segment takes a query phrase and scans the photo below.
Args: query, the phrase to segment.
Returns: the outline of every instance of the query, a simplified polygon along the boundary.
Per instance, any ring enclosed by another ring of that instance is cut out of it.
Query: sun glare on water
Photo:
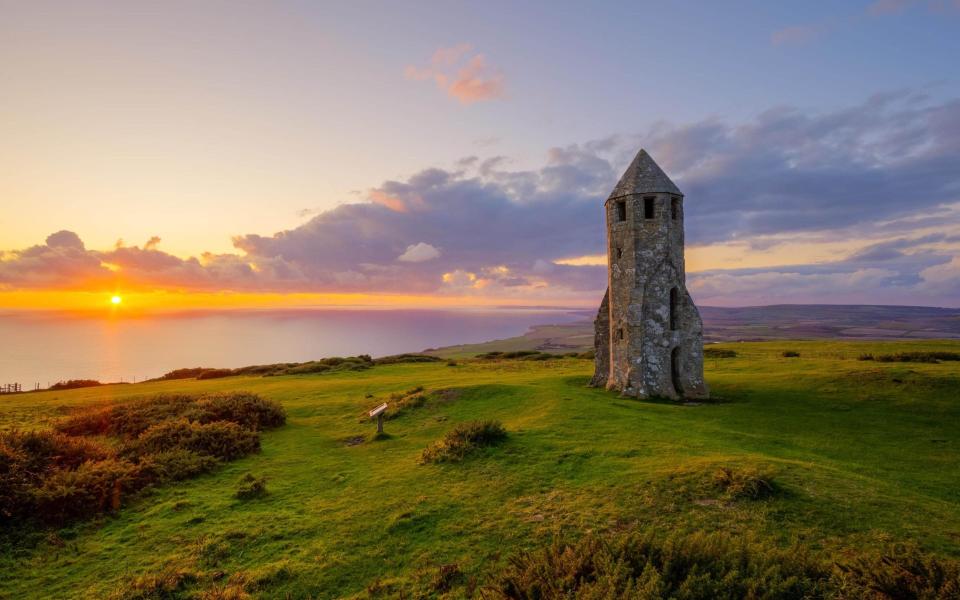
[[[115,295],[111,297],[110,302],[114,305],[118,305],[122,302],[122,298],[118,295]]]

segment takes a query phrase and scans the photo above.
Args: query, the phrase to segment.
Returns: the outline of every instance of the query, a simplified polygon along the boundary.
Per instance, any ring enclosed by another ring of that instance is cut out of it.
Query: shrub
[[[150,483],[156,484],[187,479],[213,470],[220,462],[216,457],[205,455],[189,450],[179,448],[146,455],[139,461],[142,477],[149,479]]]
[[[484,447],[495,445],[506,439],[507,433],[502,424],[496,421],[474,421],[459,424],[446,434],[443,439],[433,443],[424,450],[420,459],[420,463],[458,462],[477,450]]]
[[[51,390],[64,390],[98,386],[105,385],[96,380],[82,379],[77,379],[75,380],[60,381],[48,387]]]
[[[198,375],[195,379],[202,380],[221,378],[232,376],[234,373],[232,369],[222,369],[211,369],[205,370]]]
[[[684,598],[689,600],[723,598],[819,598],[825,595],[829,570],[799,549],[783,550],[773,547],[764,547],[722,534],[697,534],[659,538],[652,533],[634,533],[607,540],[590,535],[569,545],[558,541],[542,549],[515,555],[489,588],[495,597],[513,599],[606,598]]]
[[[781,355],[782,357],[789,358],[796,358],[800,357],[800,353],[796,351],[789,350],[787,351],[783,351]]]
[[[439,362],[443,359],[434,356],[423,354],[414,354],[409,353],[403,354],[389,356],[378,358],[373,361],[375,365],[384,365],[404,363],[426,363]]]
[[[725,467],[720,467],[715,474],[713,483],[731,500],[761,500],[774,495],[777,491],[772,475],[753,469],[738,470]]]
[[[198,454],[216,457],[225,460],[233,460],[259,450],[259,437],[255,431],[245,429],[233,422],[217,421],[206,423],[192,422],[184,418],[162,422],[153,426],[142,433],[127,449],[127,454],[155,454],[177,449],[189,450]]]
[[[264,496],[267,494],[266,481],[264,477],[256,477],[247,472],[239,481],[235,497],[242,500],[247,500]]]
[[[112,511],[119,509],[125,496],[144,486],[138,467],[126,461],[114,459],[84,463],[74,470],[63,469],[55,471],[38,487],[32,489],[32,493],[37,517],[49,524],[63,524],[73,519],[89,517],[101,512]]]
[[[909,362],[932,363],[937,363],[941,361],[955,361],[960,360],[960,353],[946,352],[902,352],[894,354],[866,355],[861,355],[859,360],[874,360],[878,362]]]
[[[446,362],[446,366],[449,367],[454,367],[458,366],[458,363],[454,360],[449,360]]]
[[[704,349],[704,358],[735,358],[737,355],[736,351],[729,349],[708,347]]]
[[[55,430],[22,432],[13,430],[0,433],[0,524],[24,522],[32,519],[49,524],[58,524],[118,509],[127,497],[145,487],[188,478],[212,470],[223,460],[231,460],[259,450],[259,430],[283,425],[286,415],[279,404],[245,392],[200,396],[164,395],[78,411],[57,424]],[[119,453],[114,447],[83,436],[107,436],[119,439]]]
[[[210,394],[200,397],[196,404],[196,420],[205,423],[216,421],[230,421],[248,429],[261,430],[276,428],[286,423],[286,413],[282,406],[276,401],[264,399],[258,395],[246,392],[236,392],[232,393]]]
[[[159,377],[148,381],[156,381],[175,380],[200,378],[200,376],[206,372],[216,370],[209,368],[198,367],[194,368],[184,368],[176,369],[165,374]]]
[[[944,561],[921,553],[917,547],[912,545],[894,545],[878,556],[858,557],[849,563],[838,565],[839,574],[836,578],[844,590],[848,591],[850,598],[869,598],[890,599],[911,598],[937,600],[960,598],[960,561]]]
[[[129,438],[137,436],[151,426],[164,420],[177,417],[185,413],[195,403],[195,398],[187,395],[158,395],[150,398],[131,401],[106,407],[86,409],[75,413],[55,426],[58,430],[71,435],[109,435]]]

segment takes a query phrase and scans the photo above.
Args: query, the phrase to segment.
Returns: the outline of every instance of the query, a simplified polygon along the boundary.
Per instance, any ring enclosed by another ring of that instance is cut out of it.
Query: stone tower
[[[702,319],[685,286],[683,207],[683,194],[645,150],[641,149],[614,188],[605,204],[608,262],[608,287],[595,322],[596,370],[591,385],[619,391],[628,396],[700,399],[709,397],[703,375]]]

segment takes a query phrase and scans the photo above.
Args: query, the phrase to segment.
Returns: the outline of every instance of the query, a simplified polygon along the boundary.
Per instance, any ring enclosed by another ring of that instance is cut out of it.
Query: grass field
[[[593,363],[576,359],[410,364],[377,367],[367,371],[320,375],[163,382],[16,395],[1,399],[0,427],[37,427],[58,418],[74,407],[154,393],[247,390],[281,402],[289,413],[286,427],[264,433],[262,453],[227,464],[213,474],[155,490],[114,516],[56,532],[31,544],[8,544],[0,557],[0,598],[91,598],[108,596],[141,575],[179,570],[196,575],[195,591],[241,582],[258,597],[393,597],[429,589],[442,565],[456,564],[463,575],[446,595],[463,598],[518,549],[542,545],[555,537],[637,529],[726,531],[785,545],[797,543],[829,557],[894,541],[915,541],[934,554],[960,558],[960,363],[882,363],[857,361],[858,354],[929,350],[960,351],[960,342],[815,342],[723,343],[739,356],[706,361],[707,380],[719,402],[694,406],[632,400],[586,386]],[[498,419],[508,429],[508,441],[460,464],[418,465],[421,451],[460,421]],[[731,502],[718,497],[708,483],[720,467],[755,468],[772,475],[780,491],[768,501]],[[371,441],[374,425],[361,419],[364,410],[416,385],[434,393],[426,404],[386,423],[387,439]],[[246,473],[267,477],[268,496],[247,502],[233,498],[239,478]],[[783,350],[798,350],[800,358],[783,358]],[[365,443],[345,442],[366,435]]]

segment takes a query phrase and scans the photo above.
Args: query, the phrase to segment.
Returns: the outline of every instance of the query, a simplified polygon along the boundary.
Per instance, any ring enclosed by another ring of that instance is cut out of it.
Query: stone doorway
[[[683,391],[680,380],[680,347],[674,347],[671,353],[671,378],[674,390],[678,398],[683,396]]]

